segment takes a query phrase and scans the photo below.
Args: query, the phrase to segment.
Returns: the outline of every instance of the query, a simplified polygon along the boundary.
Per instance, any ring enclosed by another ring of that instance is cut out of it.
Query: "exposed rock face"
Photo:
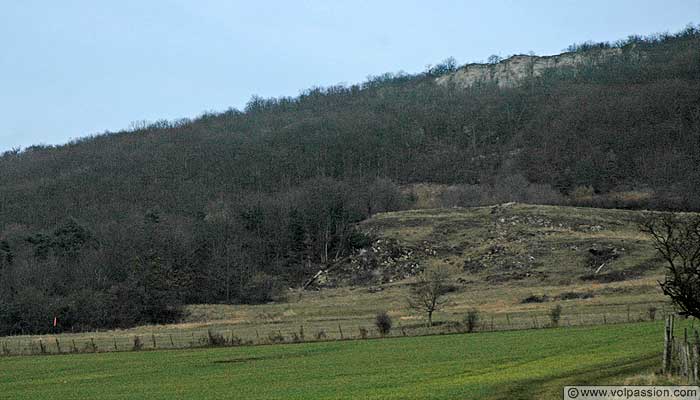
[[[541,76],[546,70],[553,68],[575,67],[590,63],[594,64],[622,52],[618,47],[610,49],[594,50],[584,52],[568,53],[552,56],[537,56],[519,55],[513,56],[496,64],[469,64],[452,73],[436,78],[438,84],[454,84],[460,87],[469,87],[475,84],[496,82],[499,87],[511,87],[524,78]]]
[[[436,255],[436,251],[429,243],[416,248],[402,244],[394,239],[381,238],[373,241],[368,248],[360,249],[349,256],[339,261],[326,271],[319,273],[311,287],[318,288],[323,288],[343,286],[357,286],[380,285],[405,279],[416,275],[423,271],[423,266],[418,262],[423,257]],[[382,290],[382,287],[370,286],[368,290],[372,292]]]

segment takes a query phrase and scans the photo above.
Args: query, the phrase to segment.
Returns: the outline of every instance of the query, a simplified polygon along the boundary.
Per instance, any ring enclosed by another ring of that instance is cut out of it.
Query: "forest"
[[[584,55],[612,47],[622,52],[602,62],[549,70],[541,76],[524,79],[515,87],[501,88],[489,81],[466,88],[437,84],[436,78],[459,69],[450,59],[416,74],[388,73],[357,84],[307,89],[298,96],[266,99],[253,96],[244,109],[205,114],[193,120],[139,122],[122,131],[98,134],[58,146],[39,145],[8,151],[0,155],[0,335],[109,328],[178,321],[186,303],[259,303],[282,300],[288,287],[298,288],[318,270],[368,243],[370,238],[355,231],[352,225],[379,212],[411,208],[415,199],[409,188],[414,182],[451,185],[447,206],[470,206],[511,201],[618,208],[700,211],[700,27],[691,26],[675,34],[635,36],[613,43],[583,43],[567,49]]]

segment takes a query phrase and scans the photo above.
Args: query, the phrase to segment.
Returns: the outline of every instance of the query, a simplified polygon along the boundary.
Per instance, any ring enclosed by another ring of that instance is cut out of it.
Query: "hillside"
[[[0,165],[0,333],[47,332],[46,315],[60,316],[62,330],[124,327],[181,320],[183,305],[203,303],[252,304],[284,299],[287,287],[299,288],[318,271],[345,259],[372,240],[354,225],[378,213],[418,208],[421,194],[409,188],[419,184],[441,184],[450,188],[439,198],[439,206],[477,206],[509,202],[631,208],[700,210],[700,108],[700,30],[691,26],[678,34],[631,38],[613,45],[581,46],[568,56],[595,61],[547,68],[503,86],[504,79],[468,85],[450,85],[437,82],[467,70],[445,62],[416,75],[388,74],[354,85],[311,89],[294,98],[263,99],[254,96],[243,111],[233,109],[188,120],[142,124],[131,130],[94,136],[60,146],[35,146],[2,154]],[[535,253],[520,253],[508,262],[523,263],[538,277],[537,260],[547,257],[544,247]],[[489,68],[511,67],[517,58]],[[596,57],[603,47],[610,57]]]
[[[662,274],[664,263],[653,248],[648,238],[640,233],[636,225],[641,216],[639,212],[508,203],[496,206],[461,209],[431,209],[380,214],[360,224],[362,230],[374,238],[370,246],[359,249],[352,255],[330,267],[327,274],[319,279],[329,283],[335,281],[342,285],[377,285],[386,284],[412,277],[427,267],[448,265],[465,288],[513,283],[524,287],[537,287],[543,285],[569,285],[598,287],[601,283],[629,281]]]
[[[203,304],[187,306],[183,323],[145,326],[122,330],[14,338],[7,343],[10,353],[37,353],[39,339],[50,344],[49,352],[58,351],[52,346],[55,337],[66,343],[74,342],[81,349],[91,345],[92,339],[102,351],[131,349],[135,335],[153,339],[163,347],[189,347],[194,340],[207,336],[209,330],[238,338],[245,343],[271,343],[296,340],[305,333],[307,340],[317,336],[332,339],[357,337],[363,327],[371,338],[378,335],[373,327],[377,311],[387,311],[394,320],[393,336],[445,333],[458,328],[469,310],[476,309],[480,314],[479,331],[541,328],[548,325],[550,309],[558,305],[562,307],[561,324],[565,326],[607,324],[659,318],[672,307],[657,285],[664,273],[664,263],[658,259],[649,239],[637,231],[636,221],[643,213],[633,211],[516,204],[499,206],[456,209],[434,209],[381,213],[359,224],[358,229],[374,238],[334,264],[305,290],[294,288],[286,289],[286,300],[253,305]],[[416,274],[430,266],[448,267],[450,291],[445,306],[435,314],[436,326],[426,328],[425,315],[409,307],[407,301]]]

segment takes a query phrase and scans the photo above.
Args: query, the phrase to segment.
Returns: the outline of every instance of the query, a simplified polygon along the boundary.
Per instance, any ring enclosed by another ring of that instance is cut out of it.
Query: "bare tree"
[[[669,296],[673,302],[680,310],[680,315],[700,317],[700,216],[692,216],[684,214],[661,213],[663,214],[649,214],[640,222],[640,230],[651,237],[655,247],[667,263],[667,270],[665,281],[659,283],[665,295]]]
[[[432,317],[433,313],[443,307],[445,303],[444,295],[448,293],[449,289],[447,282],[449,275],[446,269],[441,268],[427,270],[418,276],[417,283],[412,287],[408,301],[410,308],[426,313],[428,317],[428,325],[432,327]]]

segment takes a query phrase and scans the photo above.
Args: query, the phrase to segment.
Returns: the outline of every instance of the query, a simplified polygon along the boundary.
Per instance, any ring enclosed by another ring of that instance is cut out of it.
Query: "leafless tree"
[[[426,313],[428,318],[428,325],[432,327],[432,317],[433,313],[443,307],[446,301],[445,296],[449,290],[447,282],[449,275],[447,270],[443,268],[436,268],[427,270],[418,276],[417,283],[412,287],[408,303],[411,308]]]
[[[680,315],[700,317],[700,216],[693,216],[686,214],[659,213],[646,215],[640,223],[640,230],[651,237],[655,247],[667,263],[667,270],[665,281],[659,283],[665,295],[669,296],[673,302],[680,310]]]

